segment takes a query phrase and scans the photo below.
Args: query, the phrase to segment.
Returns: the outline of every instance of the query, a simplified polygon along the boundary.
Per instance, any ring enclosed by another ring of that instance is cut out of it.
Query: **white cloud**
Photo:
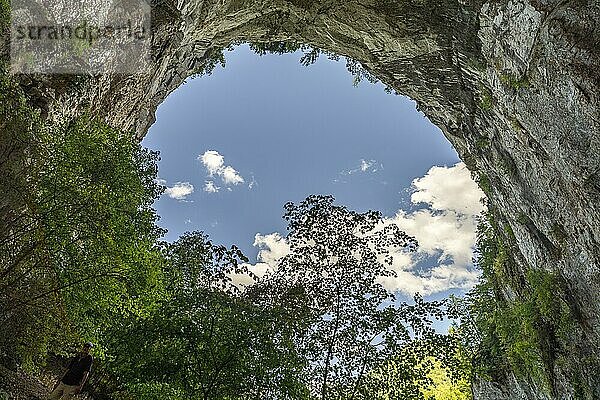
[[[215,193],[219,192],[220,188],[215,185],[213,181],[205,181],[204,191],[210,193]]]
[[[452,211],[442,211],[435,212],[429,209],[425,209],[410,213],[399,211],[395,217],[387,219],[385,223],[393,223],[397,225],[408,234],[415,237],[419,243],[417,251],[411,254],[394,255],[394,262],[391,268],[397,273],[398,277],[391,277],[381,280],[387,288],[393,291],[397,290],[410,294],[416,293],[429,294],[453,288],[468,289],[476,283],[478,274],[472,264],[473,249],[476,237],[476,216],[462,216]],[[433,263],[433,267],[421,271],[419,261],[428,266]]]
[[[230,166],[227,166],[222,170],[221,174],[220,174],[224,183],[228,185],[233,184],[231,185],[236,185],[244,182],[244,180],[234,168]]]
[[[197,157],[200,160],[206,169],[210,177],[217,176],[221,178],[222,182],[226,185],[237,185],[244,182],[244,178],[230,165],[225,165],[224,157],[215,150],[209,150]],[[207,181],[207,185],[205,187],[205,191],[212,193],[218,192],[218,189],[212,181]],[[211,182],[210,186],[208,182]]]
[[[260,249],[257,258],[257,264],[245,264],[249,271],[259,278],[274,270],[280,259],[290,253],[290,248],[285,238],[277,232],[265,235],[257,233],[253,245]],[[253,284],[254,280],[247,274],[231,274],[230,276],[235,284],[239,287],[247,286]]]
[[[360,169],[362,172],[366,172],[373,164],[374,160],[368,161],[361,159]]]
[[[371,160],[361,159],[358,165],[351,169],[342,171],[339,175],[352,175],[358,173],[363,173],[368,172],[375,173],[384,168],[382,163],[378,163],[376,160],[372,159]],[[339,182],[339,180],[335,178],[334,182]]]
[[[257,183],[254,176],[252,176],[252,178],[249,184],[248,185],[248,189],[251,190],[257,185]]]
[[[279,260],[290,253],[290,247],[286,239],[276,232],[262,236],[259,232],[255,236],[254,246],[260,248],[257,258],[258,261],[266,263],[273,266],[276,265]]]
[[[427,207],[410,213],[400,209],[395,216],[386,219],[385,224],[393,223],[408,234],[415,237],[419,243],[417,252],[409,255],[409,260],[404,253],[399,261],[394,260],[392,268],[399,276],[382,279],[382,283],[390,290],[397,290],[411,294],[418,292],[425,294],[430,294],[453,288],[468,289],[477,282],[478,274],[472,264],[473,250],[476,239],[477,217],[485,208],[481,201],[484,195],[471,177],[469,172],[462,162],[450,167],[432,167],[424,177],[413,180],[414,192],[411,197],[412,204],[426,203]],[[419,261],[429,261],[433,258],[437,264],[425,271],[418,270]]]
[[[475,240],[476,220],[474,216],[465,216],[452,211],[435,212],[429,209],[425,209],[409,213],[402,210],[398,211],[395,217],[388,219],[389,223],[394,223],[407,233],[416,237],[419,243],[419,251],[432,256],[440,252],[439,261],[441,262],[451,257],[455,263],[464,264],[471,262],[472,253],[471,249]]]
[[[165,193],[171,198],[178,200],[184,200],[188,196],[194,192],[194,186],[188,182],[178,182],[172,187],[166,187]],[[163,180],[159,180],[163,184],[167,183]]]
[[[229,274],[229,275],[234,285],[241,289],[241,288],[249,286],[255,283],[254,279],[248,274],[234,273]],[[244,264],[252,274],[253,273],[256,277],[261,278],[269,272],[273,271],[273,267],[266,263],[258,263],[256,264]]]
[[[218,151],[210,150],[197,158],[203,163],[203,164],[207,169],[210,176],[213,176],[223,169],[224,165],[224,157],[217,152]]]
[[[430,169],[424,177],[413,180],[413,185],[416,189],[411,198],[412,203],[428,203],[433,210],[451,210],[468,215],[477,215],[485,208],[480,200],[484,195],[472,178],[464,163],[458,163],[451,167],[441,167],[435,166]]]

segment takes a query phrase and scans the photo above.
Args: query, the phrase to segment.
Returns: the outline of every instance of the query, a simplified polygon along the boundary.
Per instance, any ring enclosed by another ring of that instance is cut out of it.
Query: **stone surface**
[[[500,382],[478,381],[473,388],[476,399],[576,399],[573,375],[578,370],[590,395],[600,399],[600,380],[585,360],[598,355],[600,336],[600,28],[600,4],[595,0],[497,0],[486,2],[459,0],[363,0],[355,1],[327,0],[157,0],[154,6],[153,65],[138,76],[73,77],[21,77],[33,101],[53,120],[66,120],[88,110],[120,128],[131,129],[141,139],[154,120],[155,108],[190,75],[198,74],[220,49],[239,42],[266,42],[293,40],[357,60],[370,72],[391,88],[416,100],[419,108],[442,130],[471,170],[487,183],[487,194],[501,224],[510,227],[514,235],[512,253],[518,265],[512,277],[526,285],[525,273],[532,268],[552,271],[564,277],[565,295],[583,333],[574,340],[568,364],[554,366],[552,394],[547,394],[531,380],[510,375]],[[506,297],[516,295],[507,288]]]

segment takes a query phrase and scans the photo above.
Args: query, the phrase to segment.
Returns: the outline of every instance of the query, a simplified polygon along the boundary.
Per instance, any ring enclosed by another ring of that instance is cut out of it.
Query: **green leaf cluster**
[[[531,379],[551,394],[555,363],[567,356],[576,327],[575,319],[565,298],[561,278],[557,273],[541,270],[530,270],[520,277],[505,241],[515,236],[508,234],[504,239],[498,234],[500,230],[490,212],[479,224],[478,231],[476,262],[482,273],[480,282],[466,297],[467,311],[461,322],[461,335],[471,356],[475,373],[481,377],[488,377],[494,380],[501,380],[510,372],[520,377]]]
[[[304,387],[297,380],[302,364],[296,353],[284,320],[280,318],[277,308],[262,308],[242,293],[232,281],[231,273],[244,273],[247,259],[234,247],[227,249],[222,246],[213,245],[202,232],[192,232],[184,235],[174,243],[166,245],[164,271],[165,295],[146,315],[134,315],[112,333],[110,345],[115,355],[112,365],[113,373],[123,379],[127,391],[137,394],[138,398],[149,399],[158,394],[153,390],[165,390],[181,394],[185,398],[195,399],[288,398],[303,398]]]
[[[86,115],[67,124],[49,124],[41,119],[16,82],[5,71],[0,76],[0,117],[2,134],[0,141],[1,190],[0,217],[0,354],[7,365],[19,364],[31,370],[42,366],[48,353],[65,354],[83,339],[102,342],[103,327],[112,324],[117,316],[139,311],[148,305],[159,284],[161,255],[157,247],[157,240],[163,233],[155,224],[157,216],[151,205],[163,189],[155,183],[157,155],[141,148],[128,132],[121,132]],[[107,350],[99,346],[98,355]]]

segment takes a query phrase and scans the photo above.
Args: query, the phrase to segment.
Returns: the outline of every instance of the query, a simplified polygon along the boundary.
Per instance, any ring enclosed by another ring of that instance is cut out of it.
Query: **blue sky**
[[[217,68],[212,75],[191,79],[170,95],[157,111],[157,119],[142,144],[160,152],[159,176],[171,190],[171,197],[165,194],[155,205],[161,217],[160,224],[169,230],[167,240],[175,240],[183,231],[204,230],[216,244],[238,245],[253,263],[259,250],[254,244],[256,234],[285,233],[285,224],[282,218],[284,202],[297,202],[312,194],[333,194],[338,202],[356,210],[377,209],[392,219],[401,208],[411,219],[419,209],[428,208],[430,217],[446,212],[430,198],[431,185],[453,179],[443,171],[425,183],[424,202],[410,201],[415,189],[411,182],[428,174],[432,166],[452,167],[459,161],[455,151],[437,128],[416,110],[414,102],[404,97],[386,94],[383,85],[364,82],[355,88],[343,61],[336,62],[323,57],[314,65],[305,68],[299,62],[302,53],[259,56],[243,45],[226,54],[226,68]],[[452,261],[442,248],[436,253],[435,243],[428,255],[438,262],[447,264]],[[208,181],[219,192],[204,191]],[[456,197],[464,189],[450,187]]]

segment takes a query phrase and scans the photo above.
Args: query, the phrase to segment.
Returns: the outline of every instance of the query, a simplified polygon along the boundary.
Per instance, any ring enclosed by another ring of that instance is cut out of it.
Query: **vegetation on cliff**
[[[477,251],[475,260],[482,273],[479,284],[461,301],[464,307],[459,332],[471,361],[471,372],[479,378],[502,383],[511,373],[522,379],[527,379],[553,397],[556,393],[555,365],[577,365],[580,361],[573,358],[578,352],[591,354],[585,362],[589,365],[599,365],[593,349],[576,349],[583,333],[578,328],[577,312],[569,301],[564,280],[557,272],[541,270],[517,271],[511,247],[514,235],[510,226],[501,228],[494,218],[492,210],[481,219],[478,229]],[[568,379],[574,383],[576,398],[593,399],[590,382],[578,368],[572,367]]]

